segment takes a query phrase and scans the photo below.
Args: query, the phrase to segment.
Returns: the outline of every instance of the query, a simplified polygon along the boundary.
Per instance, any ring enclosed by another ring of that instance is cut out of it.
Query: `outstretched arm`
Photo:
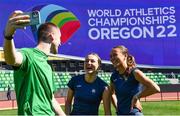
[[[29,16],[27,15],[19,15],[23,13],[22,11],[16,10],[18,11],[14,11],[9,18],[8,23],[7,21],[6,27],[4,31],[4,51],[5,59],[6,63],[10,65],[17,66],[21,65],[23,58],[21,53],[20,52],[16,52],[16,51],[13,39],[16,29],[20,28],[24,28],[23,24],[31,22],[30,21]]]

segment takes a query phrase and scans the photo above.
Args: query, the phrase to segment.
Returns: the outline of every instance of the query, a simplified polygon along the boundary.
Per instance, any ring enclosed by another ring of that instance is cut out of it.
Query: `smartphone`
[[[30,17],[30,22],[24,25],[27,25],[25,26],[37,25],[41,23],[40,14],[40,12],[38,11],[34,11],[30,12],[25,12],[21,15],[29,15]]]

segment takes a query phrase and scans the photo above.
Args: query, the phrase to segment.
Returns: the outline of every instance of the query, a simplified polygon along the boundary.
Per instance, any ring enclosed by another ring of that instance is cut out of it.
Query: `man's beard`
[[[59,53],[58,52],[58,47],[53,44],[51,44],[51,48],[50,53],[55,54]]]

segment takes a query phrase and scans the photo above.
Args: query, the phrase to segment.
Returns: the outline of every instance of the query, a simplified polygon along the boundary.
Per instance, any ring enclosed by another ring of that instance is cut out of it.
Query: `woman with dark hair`
[[[110,91],[107,84],[97,76],[98,70],[99,69],[101,64],[101,60],[99,56],[95,53],[91,53],[87,55],[85,59],[84,66],[85,74],[72,77],[68,84],[69,89],[68,90],[67,98],[65,104],[65,113],[68,115],[98,115],[98,111],[101,100],[103,101],[103,103],[105,115],[109,115],[111,114],[110,105]],[[73,107],[72,111],[71,109],[72,99],[74,98]]]
[[[142,110],[141,104],[139,99],[142,97],[145,97],[151,95],[160,91],[160,89],[158,85],[150,79],[149,78],[145,76],[145,74],[136,67],[135,58],[131,55],[129,55],[128,50],[125,46],[118,46],[113,48],[110,54],[110,59],[116,71],[112,73],[110,86],[112,95],[112,102],[117,111],[117,115],[142,115],[141,109]],[[115,95],[112,94],[116,93],[115,94]]]

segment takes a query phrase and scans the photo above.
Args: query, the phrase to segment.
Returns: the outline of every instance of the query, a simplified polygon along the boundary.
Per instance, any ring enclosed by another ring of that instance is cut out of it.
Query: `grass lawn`
[[[161,102],[142,102],[143,107],[143,111],[144,115],[180,115],[180,101],[163,101]]]
[[[143,114],[146,115],[180,115],[180,101],[163,101],[161,102],[142,102],[143,108]],[[15,115],[17,114],[17,110],[1,110],[0,113],[0,115]],[[103,110],[103,106],[101,105],[100,107],[99,114],[103,114],[102,115],[104,114]],[[112,108],[112,114],[115,114],[115,111],[113,107]]]

